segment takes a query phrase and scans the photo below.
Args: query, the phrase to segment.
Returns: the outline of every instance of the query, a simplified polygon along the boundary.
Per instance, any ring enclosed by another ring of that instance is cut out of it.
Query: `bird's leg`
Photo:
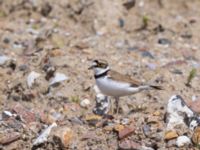
[[[116,109],[116,113],[118,116],[119,110],[119,97],[115,97],[115,101]]]
[[[110,100],[109,105],[110,105],[110,109],[112,116],[114,113],[113,102]]]

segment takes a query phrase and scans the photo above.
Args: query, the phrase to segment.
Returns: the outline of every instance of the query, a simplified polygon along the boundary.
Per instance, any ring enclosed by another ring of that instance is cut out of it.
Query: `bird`
[[[145,84],[137,80],[132,78],[131,76],[122,74],[118,72],[111,69],[107,61],[105,60],[100,59],[98,60],[94,60],[93,59],[92,64],[88,69],[93,69],[94,73],[94,77],[96,82],[97,87],[98,87],[102,94],[105,94],[103,95],[114,97],[115,101],[116,109],[116,114],[118,114],[119,110],[119,101],[120,97],[130,95],[141,92],[142,91],[152,89],[159,90],[163,90],[163,88],[162,87],[157,85]]]

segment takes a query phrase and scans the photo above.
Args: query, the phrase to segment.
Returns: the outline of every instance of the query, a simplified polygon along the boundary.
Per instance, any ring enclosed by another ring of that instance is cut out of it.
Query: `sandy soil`
[[[12,110],[18,103],[35,113],[37,117],[36,121],[38,128],[31,129],[28,127],[12,127],[7,124],[1,119],[2,125],[0,131],[3,138],[5,132],[16,132],[20,133],[20,138],[15,141],[8,144],[1,144],[0,149],[31,149],[33,142],[43,130],[48,125],[55,121],[55,118],[46,118],[42,115],[58,114],[61,115],[61,121],[56,120],[60,126],[67,125],[72,131],[74,136],[66,148],[61,147],[55,142],[48,142],[37,147],[35,149],[110,149],[124,149],[119,145],[124,141],[118,139],[118,135],[116,131],[110,130],[103,126],[91,126],[84,118],[89,115],[93,116],[93,109],[95,105],[95,92],[93,88],[95,84],[93,73],[88,68],[93,59],[104,59],[108,61],[112,69],[132,76],[144,82],[150,82],[164,86],[164,91],[148,91],[133,95],[121,98],[120,105],[123,111],[111,121],[115,125],[123,118],[128,118],[136,131],[124,140],[134,141],[151,148],[156,149],[177,149],[174,145],[170,147],[164,139],[164,130],[166,125],[163,120],[168,100],[172,95],[177,94],[181,95],[185,100],[189,102],[193,99],[199,99],[199,78],[200,38],[199,34],[200,0],[179,0],[175,1],[171,0],[135,0],[135,3],[127,0],[61,0],[57,1],[51,0],[7,0],[0,3],[0,54],[13,59],[0,67],[0,111]],[[64,73],[69,79],[54,87],[49,88],[49,81],[45,79],[46,74],[45,67],[51,67],[56,68],[56,72]],[[151,125],[155,130],[151,132],[152,136],[143,136],[141,127],[147,123],[150,118],[156,119],[155,124]],[[32,70],[40,74],[34,86],[30,88],[27,85],[27,77]],[[190,72],[193,68],[197,68],[197,73],[191,83],[191,88],[185,85]],[[88,108],[83,108],[79,105],[81,101],[87,98],[91,103]],[[81,118],[82,123],[70,121],[71,118]],[[141,105],[145,108],[139,111],[135,110],[135,106]],[[154,112],[159,112],[159,115],[155,117]],[[91,135],[91,137],[83,138],[87,134]],[[29,126],[25,122],[23,126]],[[196,148],[191,145],[192,149]],[[157,131],[158,127],[161,131]]]

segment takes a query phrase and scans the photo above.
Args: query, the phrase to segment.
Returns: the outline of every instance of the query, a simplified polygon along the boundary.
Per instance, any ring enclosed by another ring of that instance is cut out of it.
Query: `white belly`
[[[139,89],[138,88],[130,87],[130,84],[125,83],[121,82],[117,82],[110,79],[106,77],[104,77],[96,79],[96,83],[101,92],[105,95],[110,96],[119,97],[128,95],[133,94],[139,92]]]

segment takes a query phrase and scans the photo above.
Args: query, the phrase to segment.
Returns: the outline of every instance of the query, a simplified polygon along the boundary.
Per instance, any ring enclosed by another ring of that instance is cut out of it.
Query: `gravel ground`
[[[187,135],[192,141],[181,149],[199,149],[200,130],[191,131],[188,127],[167,131],[164,117],[167,111],[168,101],[172,95],[180,95],[190,107],[198,113],[200,104],[199,84],[200,52],[200,38],[199,34],[200,28],[200,0],[194,0],[117,0],[61,0],[57,1],[51,0],[0,0],[0,109],[0,149],[4,150],[33,149],[43,150],[78,149],[93,150],[138,149],[149,150],[178,149],[176,142],[178,136]],[[93,59],[106,59],[113,70],[132,76],[143,82],[159,84],[165,89],[161,91],[146,91],[134,95],[122,97],[120,103],[120,115],[97,116],[92,112],[96,102],[95,96],[93,72],[88,69]],[[48,129],[51,131],[47,134],[47,139],[37,144],[36,139]],[[53,83],[57,74],[59,79],[58,83]],[[87,101],[86,105],[82,106],[81,101]],[[197,133],[196,142],[192,133]]]

